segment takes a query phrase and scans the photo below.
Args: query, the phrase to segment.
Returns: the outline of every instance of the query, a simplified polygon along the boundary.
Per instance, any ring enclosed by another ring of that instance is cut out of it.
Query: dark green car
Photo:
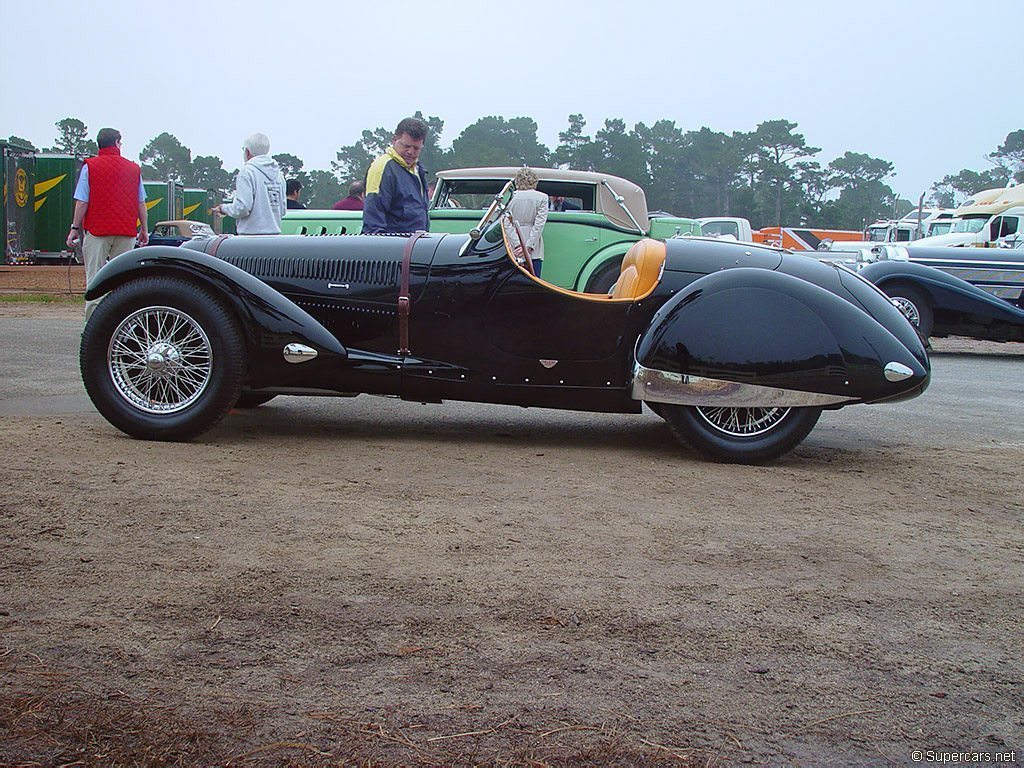
[[[692,219],[663,216],[649,218],[644,189],[628,180],[602,173],[557,169],[533,168],[539,178],[538,190],[551,196],[564,198],[571,210],[549,212],[543,235],[545,257],[543,279],[564,288],[591,293],[605,293],[618,277],[622,257],[632,244],[644,237],[664,239],[686,234],[701,235],[700,224]],[[430,210],[431,232],[466,233],[479,221],[482,212],[519,169],[515,167],[493,167],[439,171]],[[282,234],[359,234],[362,224],[361,211],[289,210],[282,222]]]

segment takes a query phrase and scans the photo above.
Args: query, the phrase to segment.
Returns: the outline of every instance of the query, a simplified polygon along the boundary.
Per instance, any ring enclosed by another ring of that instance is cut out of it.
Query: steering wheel
[[[529,250],[526,245],[525,239],[518,222],[512,219],[512,223],[521,247],[523,258],[523,264],[527,270],[531,275],[536,277],[536,271]]]

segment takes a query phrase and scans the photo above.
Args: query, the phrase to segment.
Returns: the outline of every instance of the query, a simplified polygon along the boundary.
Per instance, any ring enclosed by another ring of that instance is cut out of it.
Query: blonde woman
[[[514,178],[515,189],[509,207],[509,211],[522,232],[526,247],[533,263],[535,276],[541,277],[544,254],[542,233],[546,222],[548,211],[548,196],[537,190],[538,178],[536,173],[528,167],[524,167],[519,170]],[[509,238],[515,249],[520,250],[519,238],[511,231]]]

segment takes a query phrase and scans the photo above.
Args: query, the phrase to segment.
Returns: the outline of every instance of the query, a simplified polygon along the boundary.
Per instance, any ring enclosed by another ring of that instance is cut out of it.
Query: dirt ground
[[[317,410],[275,404],[230,415],[222,427],[189,445],[130,441],[89,410],[3,419],[0,512],[0,764],[289,765],[850,765],[911,764],[915,749],[1021,754],[1024,740],[1024,647],[1021,642],[1024,441],[926,445],[898,440],[866,447],[822,439],[765,468],[711,464],[677,448],[660,420],[497,409],[473,405],[440,408],[362,397],[331,403],[327,421]],[[0,304],[5,316],[81,316],[79,305]]]
[[[83,294],[85,289],[85,266],[69,265],[71,266],[0,266],[0,293],[20,293],[75,294]]]

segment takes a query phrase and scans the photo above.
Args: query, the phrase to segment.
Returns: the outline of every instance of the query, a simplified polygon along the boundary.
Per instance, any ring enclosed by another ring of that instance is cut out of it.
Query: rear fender
[[[755,268],[734,268],[713,273],[694,281],[661,307],[637,343],[634,397],[645,400],[695,405],[752,406],[810,406],[835,407],[854,402],[869,402],[910,397],[922,392],[929,379],[927,360],[919,360],[896,336],[856,305],[808,281],[782,273]]]
[[[127,282],[148,276],[167,275],[179,277],[210,290],[230,306],[239,320],[245,334],[249,361],[249,387],[282,386],[300,378],[307,380],[315,377],[315,371],[333,370],[338,362],[347,358],[348,352],[342,343],[316,320],[290,300],[250,274],[220,259],[192,249],[163,246],[155,246],[136,249],[121,255],[107,263],[90,282],[85,295],[88,300],[98,299]],[[285,346],[292,343],[303,344],[317,351],[316,358],[300,365],[286,361],[283,352]]]

